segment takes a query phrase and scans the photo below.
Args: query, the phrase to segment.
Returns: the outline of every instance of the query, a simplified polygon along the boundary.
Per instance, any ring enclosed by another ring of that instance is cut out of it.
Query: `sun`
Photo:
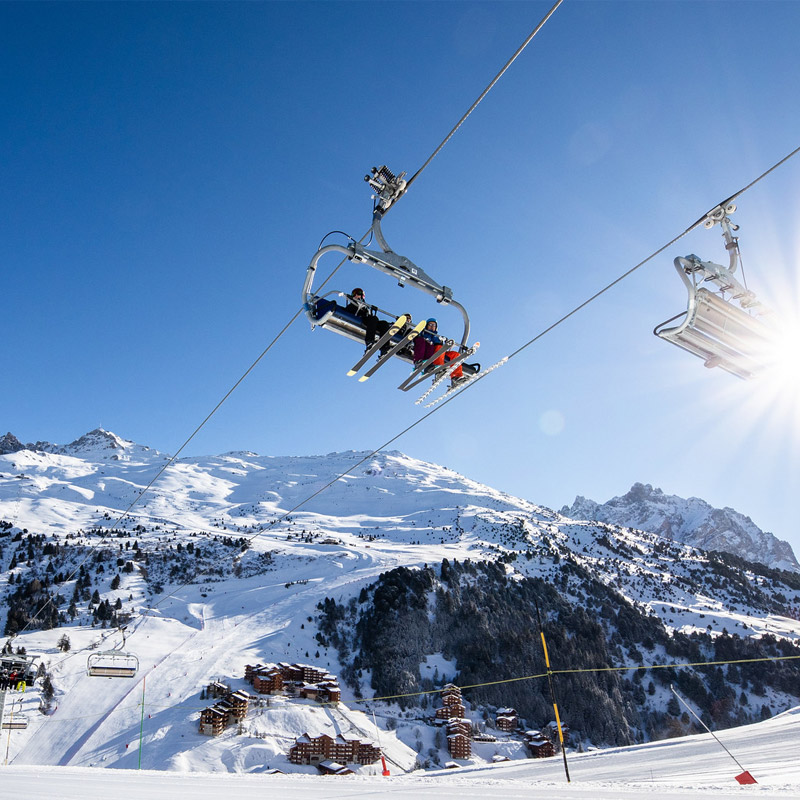
[[[756,393],[769,411],[790,428],[795,436],[800,435],[800,320],[796,307],[792,310],[785,308],[776,313],[775,327],[768,351],[764,353],[766,365],[762,373],[754,379]]]

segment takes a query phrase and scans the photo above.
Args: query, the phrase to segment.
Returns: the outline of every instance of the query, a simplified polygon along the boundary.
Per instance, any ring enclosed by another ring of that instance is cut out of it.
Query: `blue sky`
[[[1,4],[0,9],[0,200],[3,319],[0,427],[27,441],[67,442],[96,426],[173,453],[297,310],[307,264],[325,233],[341,229],[358,238],[370,227],[371,200],[362,176],[375,164],[414,173],[550,7],[550,2]],[[382,229],[392,247],[421,266],[468,308],[484,366],[508,354],[666,242],[800,144],[796,84],[800,4],[788,2],[566,2],[386,219]],[[652,335],[652,327],[685,308],[685,294],[671,261],[690,252],[726,264],[720,231],[700,228],[401,439],[393,447],[556,509],[579,494],[604,502],[637,481],[739,510],[800,549],[796,512],[800,475],[798,394],[788,385],[777,394],[712,369]],[[375,448],[422,414],[396,386],[406,374],[405,364],[390,364],[364,386],[344,375],[360,353],[354,344],[299,320],[193,440],[187,455],[244,449],[277,456]],[[797,306],[799,155],[741,196],[735,219],[750,287],[770,303]],[[372,302],[419,319],[434,314],[443,330],[458,327],[459,315],[373,271],[347,263],[333,282],[342,291],[362,284]],[[321,261],[323,275],[339,261]]]

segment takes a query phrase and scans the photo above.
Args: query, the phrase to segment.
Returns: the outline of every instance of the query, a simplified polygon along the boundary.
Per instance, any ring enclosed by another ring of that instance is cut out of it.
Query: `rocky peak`
[[[12,453],[25,449],[25,446],[10,432],[9,432],[3,436],[0,436],[0,455]]]
[[[636,482],[625,495],[614,498],[603,504],[579,496],[572,505],[561,508],[561,514],[569,518],[602,522],[643,530],[702,549],[723,551],[776,568],[800,571],[800,566],[789,544],[770,533],[760,530],[751,519],[731,508],[717,509],[698,498],[684,498],[665,494],[661,489]]]

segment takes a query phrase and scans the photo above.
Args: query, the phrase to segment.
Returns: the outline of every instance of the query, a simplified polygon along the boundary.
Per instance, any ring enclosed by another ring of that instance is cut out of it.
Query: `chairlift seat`
[[[750,379],[766,366],[770,342],[770,332],[763,322],[706,289],[701,288],[690,291],[689,306],[681,323],[673,327],[666,327],[674,318],[656,327],[654,334],[701,358],[708,368],[717,366],[743,379]]]
[[[366,329],[362,319],[347,311],[339,305],[325,309],[321,315],[317,315],[317,308],[320,298],[315,298],[309,303],[312,307],[308,314],[310,320],[321,327],[344,336],[363,345],[365,344]],[[413,365],[413,354],[411,350],[405,348],[395,355]],[[399,342],[402,336],[398,334],[393,337],[393,343]]]
[[[106,651],[95,653],[90,655],[87,661],[87,672],[90,677],[124,678],[134,678],[138,671],[139,663],[136,655],[119,651]]]

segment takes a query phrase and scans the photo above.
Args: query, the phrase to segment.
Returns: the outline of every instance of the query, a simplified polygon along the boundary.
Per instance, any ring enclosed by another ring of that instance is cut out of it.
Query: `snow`
[[[203,575],[187,585],[170,584],[162,595],[150,599],[141,573],[122,573],[120,589],[101,594],[135,612],[124,646],[138,655],[141,671],[133,680],[89,678],[85,672],[87,648],[123,646],[118,633],[79,624],[54,630],[24,632],[14,643],[43,656],[57,689],[52,715],[39,714],[39,688],[8,698],[30,722],[25,730],[3,731],[8,764],[3,773],[3,790],[50,799],[95,796],[171,798],[178,792],[198,794],[219,787],[229,800],[259,796],[266,790],[288,800],[390,793],[394,797],[529,797],[532,786],[551,797],[608,798],[659,795],[662,800],[695,796],[740,797],[743,790],[763,797],[795,797],[800,780],[799,709],[754,726],[723,732],[720,736],[759,781],[758,787],[739,788],[733,778],[740,770],[709,735],[621,749],[568,754],[573,783],[566,788],[561,758],[529,760],[520,744],[498,734],[498,742],[475,743],[473,764],[439,772],[414,770],[416,760],[436,745],[434,728],[382,704],[359,703],[345,684],[338,708],[280,696],[250,711],[239,732],[235,724],[214,739],[198,733],[202,689],[215,679],[252,692],[243,677],[245,663],[306,662],[341,675],[336,650],[320,647],[308,615],[327,596],[345,602],[388,569],[453,559],[494,557],[519,545],[548,546],[553,553],[570,551],[633,601],[649,607],[677,628],[799,636],[800,621],[733,606],[669,580],[704,562],[688,545],[671,543],[681,554],[678,564],[651,555],[655,535],[619,529],[614,536],[639,554],[620,569],[597,524],[574,521],[451,472],[395,452],[373,457],[276,527],[269,523],[364,458],[359,452],[282,459],[241,452],[177,461],[134,509],[126,530],[139,523],[148,528],[139,541],[206,544],[210,535],[248,538],[251,549],[239,559],[243,567],[265,552],[273,559],[268,571],[239,578]],[[20,451],[0,457],[0,519],[58,538],[112,523],[163,465],[164,455],[110,435],[82,445],[82,453]],[[292,767],[285,758],[289,746],[306,732],[380,739],[393,777],[381,777],[379,764],[358,768],[355,776],[321,778],[312,767]],[[455,675],[457,665],[434,652],[421,665],[421,676],[445,681]],[[551,558],[515,561],[516,574],[549,576]],[[66,630],[73,652],[60,654],[55,643]],[[73,588],[67,583],[59,590],[68,598]],[[269,774],[276,769],[298,774]]]
[[[719,738],[758,782],[755,786],[740,786],[734,779],[742,770],[709,734],[645,745],[568,755],[571,783],[566,782],[562,758],[504,762],[428,773],[395,774],[390,777],[368,776],[324,777],[313,775],[253,774],[206,774],[185,763],[183,772],[103,770],[77,767],[9,766],[2,768],[3,787],[8,796],[23,796],[30,800],[83,800],[87,797],[113,797],[117,800],[173,800],[177,796],[212,796],[222,792],[227,800],[254,800],[267,794],[287,800],[314,800],[388,795],[398,800],[504,797],[513,799],[537,796],[591,800],[656,797],[660,800],[684,800],[688,798],[740,798],[748,793],[761,798],[795,798],[800,784],[800,760],[797,755],[800,738],[800,709],[795,709],[767,721],[720,734]]]

